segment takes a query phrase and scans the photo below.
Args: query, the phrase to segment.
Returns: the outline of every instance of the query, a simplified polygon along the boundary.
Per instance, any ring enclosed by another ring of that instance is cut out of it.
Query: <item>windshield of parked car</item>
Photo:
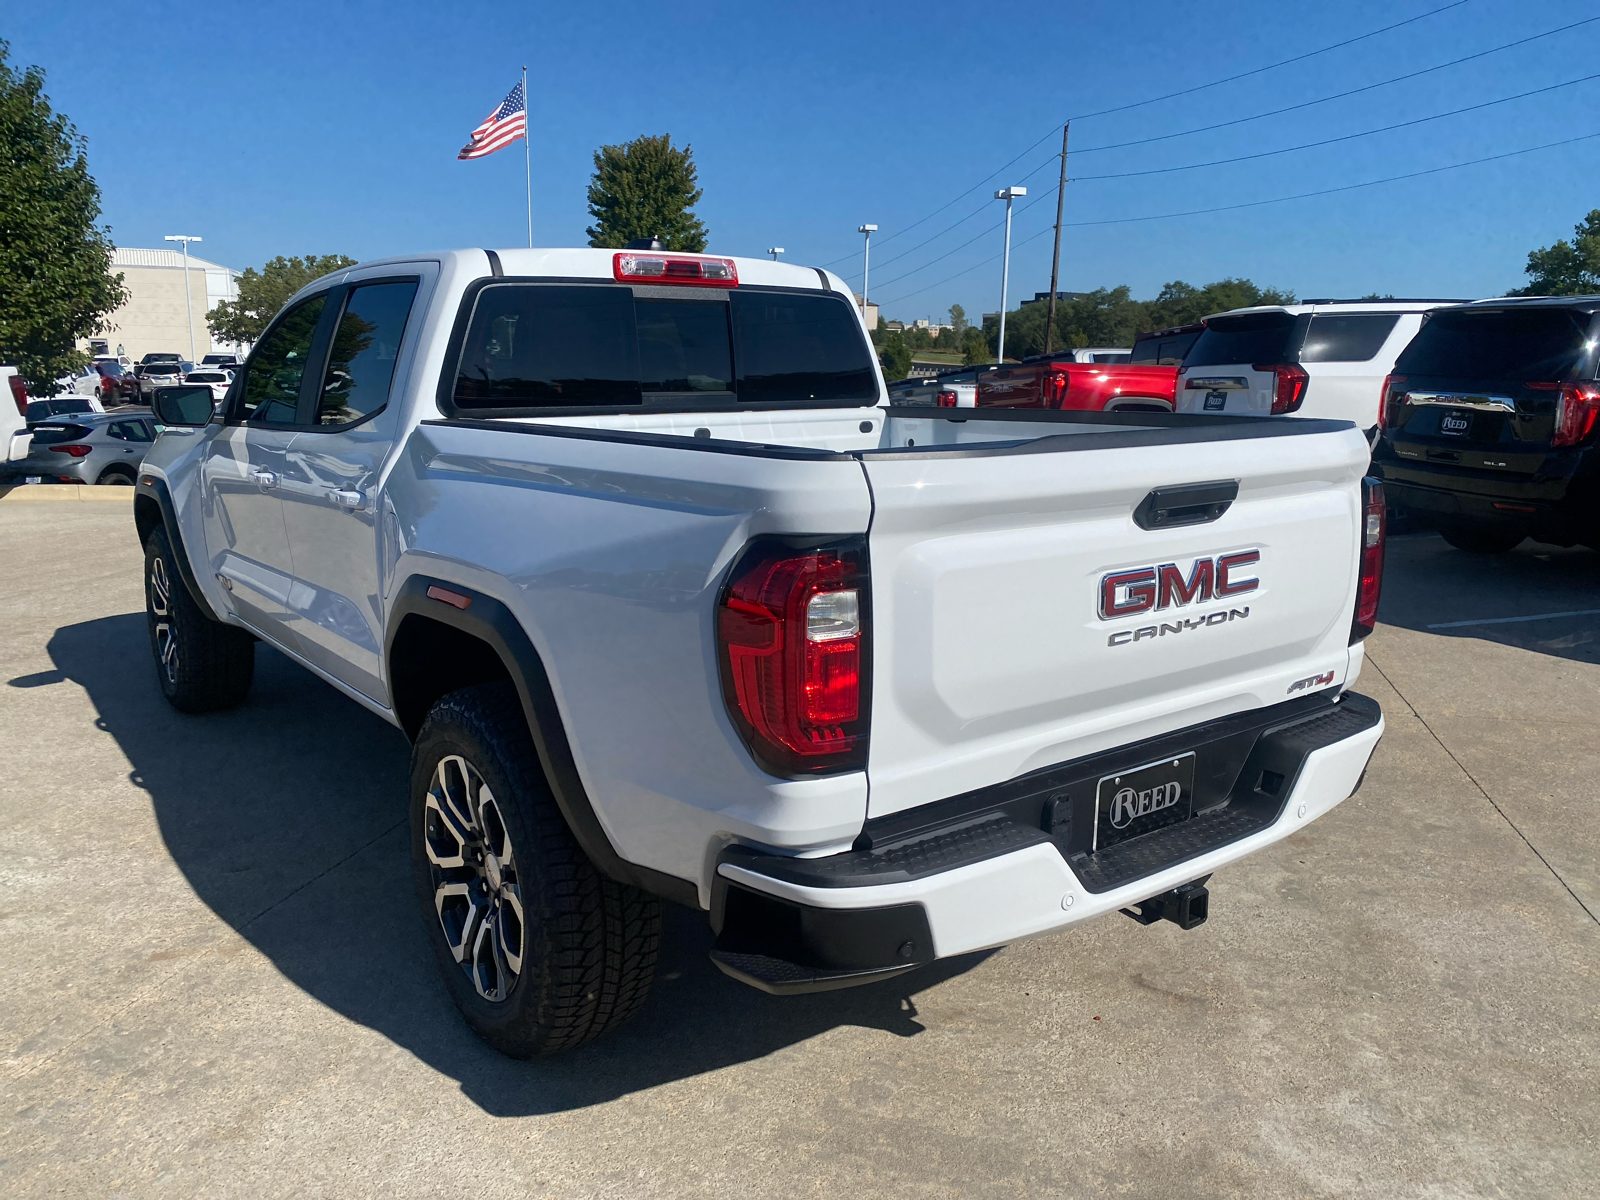
[[[1573,377],[1588,353],[1589,314],[1568,309],[1527,307],[1496,310],[1444,310],[1433,312],[1394,365],[1396,374],[1526,382],[1556,381]]]
[[[26,418],[29,422],[47,419],[52,416],[62,414],[87,413],[95,411],[91,402],[87,399],[49,399],[29,402]]]
[[[843,296],[739,289],[732,293],[635,296],[631,288],[608,285],[493,284],[482,289],[476,299],[459,362],[454,398],[462,408],[587,407],[716,400],[732,403],[874,403],[877,391],[871,357],[855,310]]]

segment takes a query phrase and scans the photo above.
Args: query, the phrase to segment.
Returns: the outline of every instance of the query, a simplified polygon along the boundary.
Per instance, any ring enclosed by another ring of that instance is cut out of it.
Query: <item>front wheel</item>
[[[216,621],[202,612],[178,574],[175,557],[163,528],[155,530],[146,544],[145,587],[150,644],[162,693],[174,708],[190,714],[236,707],[247,695],[253,676],[254,638],[245,630]]]
[[[447,988],[470,1026],[490,1045],[513,1058],[543,1057],[579,1047],[627,1020],[643,1005],[653,981],[662,918],[659,898],[601,875],[577,845],[548,787],[514,686],[504,682],[463,689],[443,697],[430,711],[412,752],[411,813],[414,875],[429,937]]]

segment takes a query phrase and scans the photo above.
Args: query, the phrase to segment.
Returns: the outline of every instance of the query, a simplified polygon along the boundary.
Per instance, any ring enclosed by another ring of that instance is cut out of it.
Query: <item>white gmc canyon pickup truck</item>
[[[443,976],[472,1028],[509,1055],[544,1055],[584,1043],[638,1010],[652,981],[663,896],[708,912],[722,971],[774,994],[855,985],[1114,912],[1191,927],[1205,918],[1210,873],[1301,828],[1353,793],[1384,727],[1378,705],[1352,691],[1381,586],[1384,509],[1362,434],[1348,422],[1163,414],[890,408],[859,314],[837,276],[789,264],[647,250],[454,251],[369,263],[312,283],[277,316],[216,410],[208,386],[164,388],[154,399],[166,431],[145,459],[136,494],[152,649],[163,694],[185,713],[240,704],[260,639],[410,735],[414,874]]]

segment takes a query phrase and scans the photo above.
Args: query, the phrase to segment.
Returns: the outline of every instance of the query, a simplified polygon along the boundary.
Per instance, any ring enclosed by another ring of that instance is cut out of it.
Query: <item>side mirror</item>
[[[215,410],[212,393],[208,385],[159,387],[154,390],[151,407],[158,422],[166,426],[203,426],[209,423]]]

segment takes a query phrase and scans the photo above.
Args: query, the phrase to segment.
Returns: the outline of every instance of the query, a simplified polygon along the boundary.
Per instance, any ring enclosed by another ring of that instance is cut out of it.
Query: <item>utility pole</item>
[[[185,294],[190,348],[190,362],[195,361],[195,343],[192,304],[192,299],[190,294],[189,261],[188,247],[190,242],[199,242],[203,240],[200,236],[176,235],[166,235],[164,240],[181,242],[183,246]]]
[[[1070,121],[1064,125],[1060,177],[1058,192],[1053,254],[1044,348],[1046,356],[1052,352],[1054,325],[1056,310],[1064,195]]]
[[[1026,187],[1013,186],[994,192],[994,198],[1006,200],[1005,231],[1002,276],[1002,291],[1000,309],[997,354],[997,361],[1003,364],[1006,319],[1012,210],[1012,200],[1027,195]]]
[[[878,226],[874,224],[863,224],[857,230],[864,235],[864,251],[862,309],[863,318],[865,318],[865,311],[868,304],[868,277],[870,262],[870,234],[878,230]]]

